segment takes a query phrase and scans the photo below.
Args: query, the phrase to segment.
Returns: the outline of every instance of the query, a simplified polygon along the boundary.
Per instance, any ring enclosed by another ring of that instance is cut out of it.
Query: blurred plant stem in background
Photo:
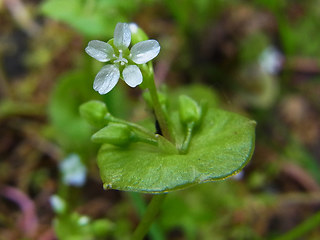
[[[273,238],[275,240],[293,240],[298,239],[305,236],[307,234],[320,226],[320,212],[317,212],[317,213],[311,216],[300,224],[288,232],[283,235],[279,237]]]
[[[41,27],[40,26],[34,19],[24,4],[21,0],[3,0],[3,2],[5,6],[10,12],[13,18],[17,23],[29,36],[34,37],[39,33]]]

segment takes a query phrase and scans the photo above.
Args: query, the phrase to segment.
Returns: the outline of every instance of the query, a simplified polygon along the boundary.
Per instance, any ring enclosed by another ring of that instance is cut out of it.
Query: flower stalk
[[[146,211],[138,226],[133,234],[132,239],[135,240],[142,240],[144,237],[148,232],[152,224],[159,212],[161,206],[166,196],[166,194],[156,194],[158,195],[154,195],[151,201],[148,206]]]
[[[134,129],[146,135],[152,139],[156,140],[156,138],[155,134],[149,131],[149,130],[138,124],[121,119],[117,118],[113,116],[109,113],[108,112],[104,118],[106,122],[107,123],[111,122],[124,124],[129,126]]]
[[[194,127],[194,122],[191,122],[189,125],[188,123],[186,136],[185,138],[180,149],[180,153],[185,154],[186,154],[189,148],[189,147],[191,140]]]
[[[164,137],[168,139],[170,141],[174,143],[175,141],[172,136],[172,132],[169,121],[168,120],[161,106],[158,96],[157,90],[155,84],[153,71],[151,75],[150,73],[147,80],[147,87],[150,93],[151,98],[156,118],[159,123],[161,131]]]

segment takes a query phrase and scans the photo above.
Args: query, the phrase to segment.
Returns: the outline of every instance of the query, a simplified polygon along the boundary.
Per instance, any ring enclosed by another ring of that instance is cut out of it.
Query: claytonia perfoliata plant
[[[140,240],[145,236],[165,197],[168,192],[186,188],[196,184],[224,179],[238,173],[247,163],[252,155],[254,147],[254,134],[255,122],[244,117],[218,109],[204,102],[209,99],[200,99],[201,103],[186,95],[180,95],[178,100],[166,93],[159,93],[156,87],[152,65],[149,61],[155,58],[160,50],[160,44],[155,40],[150,40],[139,26],[119,23],[115,27],[114,38],[107,43],[95,40],[89,42],[86,52],[92,57],[101,62],[109,62],[100,71],[95,78],[93,88],[101,94],[105,94],[112,90],[121,77],[130,87],[134,87],[144,82],[141,88],[145,89],[144,100],[148,102],[154,114],[154,120],[146,120],[151,125],[132,122],[115,117],[108,111],[107,104],[96,100],[83,103],[80,107],[80,113],[87,122],[99,129],[90,139],[94,142],[102,145],[97,155],[97,161],[104,188],[155,194],[143,218],[134,233],[131,239]],[[167,100],[177,104],[176,108],[170,107],[166,104]],[[197,93],[198,97],[206,98],[207,94],[201,94]],[[129,49],[131,41],[134,45]],[[207,87],[202,90],[206,93]],[[213,97],[210,91],[209,96]]]
[[[99,40],[91,40],[85,50],[90,56],[101,62],[108,62],[108,64],[101,68],[101,69],[96,76],[94,81],[93,88],[101,94],[105,94],[112,90],[121,77],[130,87],[135,87],[143,82],[143,77],[138,65],[146,63],[156,57],[160,50],[160,46],[157,40],[148,40],[136,43],[129,51],[129,46],[131,42],[131,33],[129,24],[125,23],[117,23],[114,33],[114,38],[107,43]]]

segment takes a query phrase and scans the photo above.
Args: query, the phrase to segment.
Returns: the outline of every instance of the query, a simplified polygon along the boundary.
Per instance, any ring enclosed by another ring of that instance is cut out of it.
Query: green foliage
[[[236,239],[254,239],[255,233],[252,231],[251,235],[246,234],[246,237],[241,237],[245,235],[245,230],[241,224],[236,224],[230,227],[229,223],[234,220],[233,214],[239,210],[245,215],[247,211],[242,208],[246,201],[252,201],[251,197],[246,191],[241,182],[230,179],[229,180],[205,184],[206,185],[198,185],[186,191],[181,191],[168,195],[163,205],[161,214],[159,218],[159,223],[165,231],[169,231],[173,229],[182,229],[184,234],[184,239],[193,240],[199,239],[206,240],[211,240],[213,235],[215,240]],[[251,226],[247,224],[249,230]]]
[[[49,114],[51,122],[55,131],[60,134],[55,135],[57,139],[66,150],[72,152],[83,152],[83,146],[87,146],[88,139],[92,133],[91,128],[84,119],[80,117],[79,110],[79,105],[89,98],[93,96],[90,82],[84,81],[83,72],[79,71],[77,72],[70,72],[62,76],[58,81],[58,83],[52,93],[51,100],[49,104]]]
[[[191,85],[185,86],[181,86],[180,88],[171,90],[168,94],[170,99],[170,101],[169,108],[173,110],[179,108],[179,96],[182,95],[186,95],[190,97],[196,101],[197,102],[203,102],[205,101],[209,108],[215,108],[219,107],[220,104],[220,100],[218,95],[215,91],[215,90],[207,86],[196,83]]]
[[[228,6],[232,3],[236,4],[234,3],[237,1],[229,0],[228,2],[222,1],[200,0],[166,0],[163,2],[173,16],[177,24],[179,29],[183,32],[188,34],[198,30],[204,27],[208,22],[212,18],[217,15],[220,11]]]
[[[72,213],[70,214],[65,214],[60,216],[54,220],[54,226],[58,239],[65,240],[88,240],[105,239],[106,235],[110,233],[113,228],[113,224],[109,220],[103,219],[92,221],[86,216],[82,216],[76,213]]]
[[[290,1],[286,0],[284,1],[272,0],[256,0],[254,1],[258,6],[262,6],[267,8],[277,13],[279,11],[285,7],[288,3]]]
[[[51,204],[57,216],[54,220],[54,224],[55,232],[58,238],[62,240],[90,240],[105,239],[105,237],[113,231],[114,225],[112,222],[107,219],[103,219],[91,220],[88,216],[81,215],[75,212],[71,212],[69,204],[63,199],[55,194],[51,199]]]
[[[288,19],[288,24],[290,28],[283,26],[284,30],[283,38],[287,53],[290,55],[296,55],[314,57],[318,57],[320,54],[320,48],[316,41],[309,40],[311,35],[313,39],[319,39],[320,35],[318,28],[319,28],[318,23],[320,21],[319,14],[315,12],[315,13],[308,15],[304,17],[299,21],[295,23],[289,23]]]
[[[319,165],[316,160],[296,139],[292,138],[288,143],[283,152],[285,157],[296,163],[301,166],[309,172],[318,183],[320,183],[320,178],[319,173],[320,169]]]
[[[274,14],[277,19],[279,30],[280,37],[285,53],[289,56],[301,55],[304,56],[315,57],[319,56],[320,52],[319,46],[316,41],[309,40],[311,35],[313,39],[319,39],[319,33],[318,29],[319,15],[317,7],[313,6],[319,4],[315,1],[310,0],[302,3],[297,2],[285,1],[271,0],[266,0],[260,1],[254,1],[258,6],[262,6],[267,8],[271,10]],[[286,11],[293,6],[299,8],[307,13],[300,16],[298,13],[296,18],[293,18],[293,16],[287,16],[289,15]]]
[[[92,37],[95,36],[112,36],[114,27],[117,22],[125,22],[130,14],[136,11],[139,1],[130,1],[108,0],[107,1],[101,0],[47,0],[42,5],[41,12],[54,19],[67,23],[78,31],[86,36]]]
[[[129,105],[124,91],[119,87],[106,96],[104,97],[92,91],[92,81],[87,80],[93,78],[88,68],[83,70],[69,72],[60,77],[52,93],[48,108],[49,117],[52,125],[54,136],[53,136],[63,147],[66,152],[74,152],[88,155],[94,148],[93,144],[88,144],[93,130],[87,121],[97,127],[98,122],[97,117],[100,118],[106,110],[107,111],[122,117],[126,117],[129,111],[130,103]],[[81,107],[82,118],[79,112],[79,106],[90,99],[99,99],[108,102],[108,107],[102,102],[94,100]],[[94,109],[99,111],[99,114],[96,110],[93,115],[92,110]],[[121,104],[121,108],[117,107]]]
[[[242,169],[250,158],[254,148],[254,134],[255,122],[241,116],[216,109],[210,109],[204,118],[201,126],[194,135],[191,142],[189,152],[185,154],[172,153],[172,151],[166,152],[166,148],[160,148],[140,143],[134,144],[125,149],[107,144],[103,145],[98,154],[98,163],[102,180],[106,189],[113,189],[153,193],[167,192],[185,188],[192,185],[205,182],[223,179],[236,173]],[[180,126],[176,133],[177,137],[181,141],[183,137],[183,131]],[[177,112],[172,119],[176,126],[179,126],[179,118]]]
[[[267,35],[260,32],[257,32],[253,34],[250,34],[243,39],[240,43],[240,54],[239,52],[241,64],[245,65],[246,64],[251,64],[257,61],[261,55],[264,49],[265,50],[270,44],[270,40],[269,40]]]

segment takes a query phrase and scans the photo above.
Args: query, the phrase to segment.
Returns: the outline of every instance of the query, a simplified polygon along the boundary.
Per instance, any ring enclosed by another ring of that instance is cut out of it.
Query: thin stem
[[[143,198],[141,193],[131,192],[129,192],[129,195],[131,198],[140,218],[142,217],[145,212],[147,208],[146,204]],[[150,228],[149,234],[151,239],[156,240],[164,240],[165,238],[163,233],[159,226],[155,223],[154,222]]]
[[[17,102],[9,100],[8,100],[1,102],[0,113],[0,119],[8,117],[14,115],[41,116],[45,114],[43,106],[39,104],[32,104],[25,102]]]
[[[188,150],[190,144],[193,131],[194,127],[194,122],[190,123],[192,124],[188,124],[187,129],[187,133],[183,143],[180,149],[180,153],[185,154]]]
[[[2,65],[3,67],[2,60],[2,55],[0,55],[0,95],[7,99],[11,99],[12,98],[9,84],[8,85],[8,80],[5,74]]]
[[[134,140],[138,142],[142,142],[156,146],[158,146],[158,141],[152,138],[144,137],[143,137],[136,135],[134,138]]]
[[[174,142],[174,140],[172,136],[172,131],[171,131],[169,123],[165,114],[162,108],[158,97],[157,90],[155,84],[154,78],[154,74],[150,74],[148,83],[149,83],[148,89],[149,89],[153,105],[155,114],[160,126],[160,128],[162,132],[164,137],[168,139],[170,141]]]
[[[151,225],[155,219],[165,198],[166,194],[156,194],[158,195],[154,195],[151,201],[148,206],[146,211],[143,217],[135,231],[132,238],[134,240],[142,240],[143,238],[148,232]]]
[[[147,129],[137,124],[124,120],[117,118],[109,114],[105,116],[105,120],[112,122],[124,124],[129,126],[145,134],[151,138],[155,140],[156,140],[155,134],[151,132]]]
[[[320,211],[310,217],[292,230],[288,232],[282,236],[279,237],[274,239],[275,240],[293,240],[302,237],[312,230],[320,226]]]

